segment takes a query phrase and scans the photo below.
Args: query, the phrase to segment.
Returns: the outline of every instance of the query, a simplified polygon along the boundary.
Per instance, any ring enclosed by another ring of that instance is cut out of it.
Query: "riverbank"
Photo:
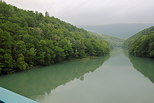
[[[107,103],[141,103],[143,100],[147,103],[153,103],[154,99],[153,97],[154,93],[154,87],[153,82],[154,78],[153,76],[154,72],[153,70],[154,64],[152,59],[134,57],[130,57],[124,54],[123,49],[115,49],[111,51],[110,58],[108,56],[100,57],[92,59],[87,59],[58,63],[50,66],[40,67],[23,72],[15,73],[16,74],[2,76],[0,79],[0,86],[16,92],[39,102],[40,103],[85,103],[95,103],[93,102],[100,103],[104,102]]]
[[[56,63],[44,66],[39,65],[37,66],[30,66],[28,69],[24,70],[16,70],[7,68],[5,72],[8,72],[3,74],[2,72],[1,74],[0,72],[0,76],[8,75],[13,74],[20,72],[22,72],[32,69],[34,69],[42,67],[51,66],[56,64],[68,62],[75,61],[86,60],[93,59],[101,57],[104,57],[102,56],[87,56],[83,58],[76,58],[72,59],[74,58],[67,60],[66,60]],[[109,54],[105,55],[108,56],[109,56]]]

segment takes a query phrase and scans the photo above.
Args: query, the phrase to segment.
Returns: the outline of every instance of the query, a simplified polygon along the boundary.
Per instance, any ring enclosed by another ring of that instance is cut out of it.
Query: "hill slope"
[[[123,47],[124,39],[119,38],[112,36],[101,34],[103,35],[101,35],[103,39],[109,42],[110,46],[110,48],[113,48],[111,49],[119,47]]]
[[[98,33],[103,34],[105,34],[120,38],[125,38],[125,39],[137,33],[137,32],[149,27],[154,25],[154,23],[148,24],[149,23],[145,24],[138,24],[132,23],[134,24],[114,24],[102,25],[94,26],[86,25],[88,26],[84,25],[86,26],[82,25],[78,27],[81,27],[87,30]]]
[[[153,59],[154,55],[154,26],[151,27],[146,29],[145,29],[139,32],[133,36],[129,38],[125,41],[124,46],[128,48],[130,54],[143,57],[152,57]]]
[[[108,44],[103,38],[98,35],[95,35],[86,31],[87,30],[80,29],[72,25],[53,17],[49,17],[48,11],[44,17],[41,13],[30,11],[26,11],[13,6],[9,5],[4,2],[0,1],[0,41],[0,73],[4,74],[16,71],[28,69],[29,67],[37,65],[48,65],[57,62],[70,59],[73,58],[81,58],[87,56],[98,56],[107,54],[109,52],[109,48]]]

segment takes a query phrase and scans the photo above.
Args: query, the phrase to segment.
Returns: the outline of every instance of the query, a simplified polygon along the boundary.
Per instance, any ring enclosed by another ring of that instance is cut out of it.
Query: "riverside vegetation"
[[[109,53],[109,44],[100,36],[89,32],[83,29],[80,29],[70,24],[60,20],[54,17],[50,17],[48,12],[45,13],[45,16],[42,14],[36,11],[28,11],[20,9],[14,6],[8,4],[2,1],[0,1],[0,55],[0,74],[6,74],[14,72],[28,69],[33,66],[42,65],[47,65],[70,59],[77,58],[82,58],[88,56],[102,56]]]
[[[0,0],[0,5],[1,9],[0,10],[0,74],[8,74],[14,72],[28,69],[34,66],[43,65],[48,65],[66,60],[78,58],[83,58],[89,56],[103,56],[109,53],[110,49],[117,47],[122,47],[124,41],[124,47],[128,49],[129,53],[135,56],[146,57],[154,58],[154,26],[141,31],[126,40],[106,35],[100,35],[95,33],[89,32],[83,29],[78,28],[70,24],[60,20],[54,17],[50,17],[48,12],[45,12],[45,17],[43,14],[36,11],[28,11],[20,9],[14,6],[8,4]]]
[[[145,29],[139,32],[133,36],[127,39],[124,44],[125,47],[128,48],[129,53],[135,56],[146,57],[154,58],[154,26],[151,27],[146,29]]]

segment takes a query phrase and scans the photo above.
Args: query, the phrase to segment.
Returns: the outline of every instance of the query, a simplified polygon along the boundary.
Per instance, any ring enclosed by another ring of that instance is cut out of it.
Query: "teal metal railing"
[[[39,103],[35,101],[23,96],[11,91],[4,88],[0,87],[0,103]]]

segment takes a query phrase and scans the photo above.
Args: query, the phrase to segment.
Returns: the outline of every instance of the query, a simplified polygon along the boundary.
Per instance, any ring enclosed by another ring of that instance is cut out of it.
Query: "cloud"
[[[103,24],[120,23],[149,23],[154,22],[154,15],[152,10],[154,10],[154,0],[5,0],[6,2],[14,5],[21,8],[29,10],[35,10],[39,11],[43,13],[47,10],[50,14],[51,15],[59,18],[65,21],[72,23],[76,25],[99,25]]]

